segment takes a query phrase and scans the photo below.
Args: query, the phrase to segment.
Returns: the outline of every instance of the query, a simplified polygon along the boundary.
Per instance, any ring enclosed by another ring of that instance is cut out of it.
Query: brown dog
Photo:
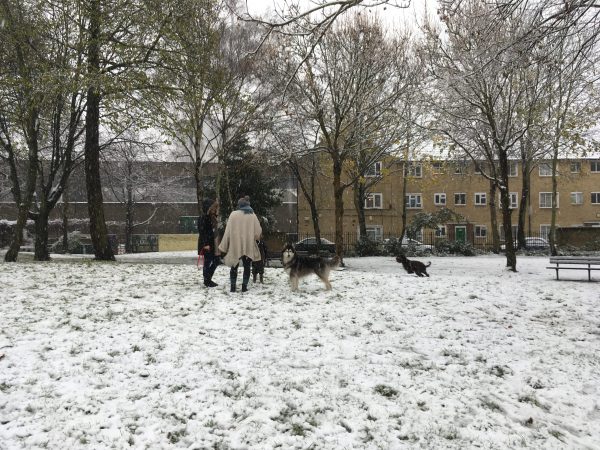
[[[426,268],[430,266],[431,262],[426,265],[420,261],[408,259],[402,254],[395,258],[397,262],[402,264],[407,273],[411,274],[414,273],[418,276],[421,277],[425,276],[430,277],[426,270]]]

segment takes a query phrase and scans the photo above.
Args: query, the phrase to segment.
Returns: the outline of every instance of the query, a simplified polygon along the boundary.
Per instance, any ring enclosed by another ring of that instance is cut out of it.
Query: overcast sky
[[[376,13],[386,20],[389,24],[398,24],[404,22],[408,24],[414,24],[417,20],[422,21],[423,14],[426,9],[431,14],[435,14],[436,10],[436,0],[390,0],[389,5],[381,5],[369,8],[357,7],[356,10],[368,11]],[[289,4],[290,0],[246,0],[249,12],[254,15],[259,14],[265,14],[283,6]],[[293,0],[303,6],[303,9],[309,9],[315,5],[315,2],[308,0]],[[408,8],[399,8],[392,6],[394,4],[409,4]],[[364,3],[372,3],[368,1]]]

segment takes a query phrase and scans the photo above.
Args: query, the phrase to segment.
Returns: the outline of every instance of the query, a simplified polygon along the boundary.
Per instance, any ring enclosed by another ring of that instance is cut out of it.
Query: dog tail
[[[428,262],[428,264],[424,266],[427,267],[431,266],[431,262]]]

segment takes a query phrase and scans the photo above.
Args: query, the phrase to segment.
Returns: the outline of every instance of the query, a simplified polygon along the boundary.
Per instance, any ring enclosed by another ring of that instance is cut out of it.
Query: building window
[[[552,208],[552,192],[540,192],[539,195],[539,202],[540,208]],[[556,203],[557,208],[559,205],[559,195],[557,192]]]
[[[600,173],[600,160],[596,161],[591,161],[590,164],[590,169],[592,173]]]
[[[466,205],[466,193],[455,193],[454,196],[454,204],[457,205]]]
[[[509,203],[510,201],[509,208],[512,209],[517,209],[518,207],[518,193],[514,192],[510,192],[509,195]]]
[[[374,241],[378,241],[379,242],[383,240],[383,227],[379,225],[367,225],[366,227],[367,237],[372,240]]]
[[[287,188],[282,190],[282,204],[298,204],[297,189],[291,188]]]
[[[407,176],[415,177],[420,178],[422,177],[422,164],[420,163],[408,163],[407,166]]]
[[[487,203],[487,194],[485,193],[475,193],[474,195],[475,201],[475,205],[482,206],[486,205]]]
[[[509,161],[508,170],[509,173],[508,174],[509,177],[517,177],[518,175],[518,162],[516,161]]]
[[[366,177],[374,177],[381,176],[382,162],[375,162],[368,168],[365,174]]]
[[[486,238],[487,236],[487,227],[484,225],[475,225],[475,237],[478,238]]]
[[[446,194],[444,193],[435,193],[434,196],[434,204],[440,206],[445,206],[446,204]]]
[[[575,162],[571,162],[570,165],[570,172],[573,173],[580,173],[581,171],[581,162],[577,162],[579,161]]]
[[[466,173],[466,171],[467,163],[464,161],[456,161],[454,164],[454,174],[458,175],[462,175]]]
[[[365,209],[382,209],[383,201],[382,194],[380,193],[371,193],[366,195],[364,205]]]
[[[421,194],[408,194],[406,195],[405,196],[405,201],[407,208],[422,208],[422,198]]]
[[[571,203],[573,205],[582,205],[583,203],[583,193],[581,192],[572,192],[570,193]]]
[[[591,203],[594,204],[600,204],[600,192],[592,192],[591,195]]]
[[[432,163],[432,170],[433,174],[442,174],[443,172],[443,163],[437,161]]]
[[[544,224],[540,225],[540,237],[545,238],[543,239],[548,239],[549,235],[550,235],[551,225],[547,224]],[[555,226],[558,228],[558,225]]]
[[[544,177],[548,176],[552,176],[552,165],[549,163],[545,162],[539,164],[539,176]]]
[[[445,238],[447,235],[447,229],[445,225],[440,225],[435,231],[435,237],[438,238]]]

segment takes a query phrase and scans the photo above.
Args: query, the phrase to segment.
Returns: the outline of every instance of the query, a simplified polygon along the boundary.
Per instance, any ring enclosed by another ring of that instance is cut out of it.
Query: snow
[[[332,272],[333,291],[325,291],[315,276],[302,281],[297,293],[291,293],[283,269],[266,268],[264,285],[251,284],[248,293],[228,293],[229,268],[219,267],[214,279],[220,286],[210,290],[202,286],[193,251],[181,254],[123,255],[118,263],[96,263],[83,259],[36,263],[0,264],[0,449],[39,448],[104,448],[363,449],[441,448],[600,448],[600,315],[598,282],[586,282],[587,272],[567,271],[566,280],[556,281],[545,257],[519,257],[517,274],[506,270],[503,257],[485,256],[471,258],[431,257],[430,279],[407,274],[392,258],[348,258],[346,269]]]

